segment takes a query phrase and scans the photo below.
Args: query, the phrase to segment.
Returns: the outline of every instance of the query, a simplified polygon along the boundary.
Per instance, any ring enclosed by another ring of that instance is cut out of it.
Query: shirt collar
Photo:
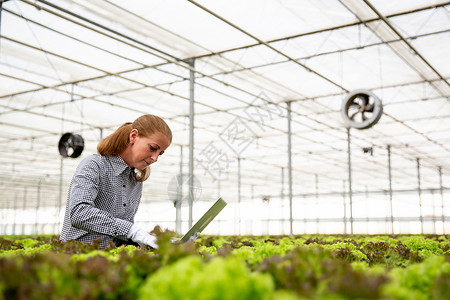
[[[126,170],[129,172],[132,170],[123,160],[119,155],[115,156],[109,156],[109,159],[113,168],[114,172],[114,175],[117,176],[122,173]]]

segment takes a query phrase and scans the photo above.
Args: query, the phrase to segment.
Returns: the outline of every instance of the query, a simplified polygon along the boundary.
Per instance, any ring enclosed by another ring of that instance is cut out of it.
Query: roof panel
[[[446,32],[414,39],[411,43],[417,50],[422,55],[426,58],[429,63],[445,78],[450,77],[450,71],[448,67],[450,64],[450,59],[448,55],[450,51],[450,36],[449,32]],[[438,45],[435,47],[430,47],[430,45]]]
[[[182,47],[178,48],[173,46],[173,38],[170,44],[164,41],[165,37],[161,35],[154,35],[151,31],[147,31],[145,36],[156,41],[159,47],[164,46],[171,49],[174,55],[178,56],[187,57],[200,55],[205,53],[205,49],[213,52],[234,47],[239,45],[251,43],[253,40],[236,30],[233,30],[227,25],[194,6],[188,2],[179,0],[175,1],[171,1],[162,5],[157,1],[146,2],[143,6],[141,0],[128,1],[126,8],[165,29],[177,35]],[[193,43],[200,46],[187,48],[183,47],[186,43],[183,43],[180,37]],[[119,6],[124,4],[120,1],[112,1]],[[183,22],[175,22],[175,20],[183,20]],[[226,35],[227,39],[221,38]],[[199,53],[199,49],[202,49],[201,53]]]
[[[382,14],[387,15],[401,12],[414,10],[419,8],[426,7],[430,5],[430,1],[426,0],[416,0],[411,3],[406,3],[401,0],[394,0],[396,1],[388,0],[372,0],[371,2]],[[436,0],[431,3],[432,6],[437,5],[441,3],[447,3],[443,0]],[[431,8],[432,11],[435,8]]]
[[[403,34],[407,37],[414,37],[418,35],[425,35],[438,32],[447,31],[450,29],[450,20],[448,16],[448,9],[444,7],[436,7],[431,9],[417,12],[405,15],[402,15],[390,18],[390,20],[399,30]]]
[[[282,31],[284,36],[288,36],[313,30],[329,27],[352,21],[355,18],[341,5],[337,2],[329,1],[294,1],[290,0],[284,1],[266,1],[262,3],[256,0],[243,2],[235,0],[228,2],[226,6],[219,2],[203,1],[198,1],[208,8],[237,26],[261,39],[266,41],[278,38]]]
[[[320,96],[327,93],[334,93],[339,91],[339,89],[331,83],[324,79],[315,75],[307,70],[303,67],[297,64],[289,62],[285,62],[287,63],[266,66],[258,69],[258,72],[262,74],[267,78],[286,86],[292,91],[296,92],[296,95],[291,93],[285,95],[286,99],[297,97],[313,97]],[[310,66],[309,62],[304,65]]]

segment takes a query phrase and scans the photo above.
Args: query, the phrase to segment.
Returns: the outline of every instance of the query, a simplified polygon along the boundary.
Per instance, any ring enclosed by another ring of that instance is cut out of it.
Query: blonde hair
[[[155,133],[161,133],[168,139],[170,144],[172,141],[172,133],[169,127],[164,120],[157,116],[149,114],[146,114],[136,119],[133,123],[129,122],[125,123],[117,129],[112,134],[101,140],[97,146],[98,153],[104,156],[115,155],[119,155],[126,149],[129,144],[129,137],[130,133],[133,129],[137,129],[140,136],[144,137],[148,137]],[[150,167],[148,166],[142,170],[136,170],[136,180],[142,182],[148,178],[150,174]]]

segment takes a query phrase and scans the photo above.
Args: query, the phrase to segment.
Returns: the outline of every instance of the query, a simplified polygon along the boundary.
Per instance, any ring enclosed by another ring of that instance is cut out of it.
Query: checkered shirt
[[[69,189],[64,221],[60,237],[61,241],[76,240],[91,243],[97,239],[102,239],[101,246],[106,247],[109,241],[118,240],[127,240],[127,236],[134,222],[134,217],[138,208],[142,192],[142,182],[137,182],[134,175],[134,171],[124,162],[120,156],[104,156],[97,154],[93,154],[82,160],[74,173]]]

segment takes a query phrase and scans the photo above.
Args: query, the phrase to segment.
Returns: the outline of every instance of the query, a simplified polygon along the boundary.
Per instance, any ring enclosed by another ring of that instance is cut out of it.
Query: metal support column
[[[432,202],[432,206],[433,224],[433,231],[432,229],[433,234],[436,234],[436,220],[437,222],[436,213],[436,202],[434,192],[434,190],[431,190],[430,192],[431,194]]]
[[[220,197],[221,193],[221,182],[219,178],[217,180],[217,186],[218,194]]]
[[[420,159],[418,158],[416,159],[417,165],[417,170],[418,188],[419,205],[420,211],[420,218],[421,230],[421,234],[425,233],[424,232],[423,219],[422,204],[422,200],[421,193],[422,193],[421,189],[421,185],[420,166]]]
[[[350,128],[347,128],[348,152],[348,171],[349,191],[349,196],[350,216],[350,232],[352,236],[353,234],[353,223],[352,204],[352,177],[351,158],[351,141]]]
[[[367,205],[369,201],[369,194],[367,184],[365,187],[365,195],[366,211],[366,226],[367,224],[366,229],[367,227],[366,232],[366,234],[369,234],[369,209],[366,207],[369,205]]]
[[[23,199],[23,207],[22,212],[24,216],[26,214],[27,196],[27,186],[24,186]],[[21,234],[24,235],[25,233],[25,220],[22,219],[22,225]]]
[[[237,208],[238,212],[238,235],[242,234],[241,233],[241,158],[239,157],[237,158],[238,166],[238,206]]]
[[[179,173],[178,192],[176,204],[175,206],[176,210],[176,231],[179,235],[180,234],[182,233],[181,224],[182,220],[181,219],[181,208],[183,197],[184,178],[183,177],[183,147],[184,146],[180,145],[180,160]]]
[[[64,159],[61,155],[60,162],[60,168],[59,187],[58,207],[58,212],[57,217],[58,215],[58,220],[56,224],[58,228],[54,228],[54,233],[57,234],[58,234],[60,229],[61,223],[61,217],[63,198],[63,163]]]
[[[289,195],[289,206],[290,212],[289,216],[290,226],[290,234],[292,237],[293,233],[293,214],[292,201],[293,195],[292,184],[293,186],[292,179],[292,142],[291,121],[291,103],[289,100],[287,103],[287,108],[288,130],[288,167]]]
[[[347,215],[346,198],[346,187],[345,180],[343,180],[343,200],[344,214],[343,218],[344,230],[344,234],[347,234]]]
[[[194,98],[195,76],[195,72],[192,70],[190,70],[190,79],[189,84],[190,98],[189,121],[189,198],[189,212],[188,227],[191,228],[193,222],[192,217],[193,219],[193,201],[194,193],[193,188],[194,184],[194,180],[193,176],[194,172],[194,159],[193,155],[194,149]],[[193,70],[195,66],[195,59],[192,59],[188,62]]]
[[[255,209],[252,209],[251,222],[251,234],[254,234],[254,221],[255,217],[254,213]],[[254,191],[254,186],[252,183],[251,188],[251,201],[253,208],[255,204]]]
[[[7,223],[5,215],[6,215],[6,199],[3,203],[3,201],[0,201],[0,210],[1,214],[0,227],[0,235],[6,235],[6,225]]]
[[[220,198],[221,194],[221,183],[220,178],[217,178],[217,187],[218,195]],[[221,219],[218,220],[219,224],[219,235],[221,232],[220,233],[221,226]]]
[[[319,231],[319,185],[318,174],[315,174],[315,192],[316,216],[316,232],[318,235]]]
[[[283,166],[281,169],[281,189],[280,193],[281,209],[281,216],[285,216],[284,215],[285,210],[284,207],[284,198],[285,194],[284,189],[285,182],[284,184],[285,171],[284,173],[285,168]],[[282,217],[281,222],[282,234],[285,234],[285,228],[284,226],[285,222],[285,218],[283,217]]]
[[[14,205],[14,213],[13,218],[14,216],[13,223],[12,234],[15,235],[16,235],[16,230],[17,216],[18,200],[18,193],[15,193],[14,198],[15,198]]]
[[[443,230],[443,234],[446,234],[445,218],[444,205],[443,185],[442,180],[442,168],[440,167],[438,167],[439,177],[440,188],[441,202],[441,215]]]
[[[38,233],[38,218],[40,203],[40,197],[41,191],[42,177],[40,177],[38,182],[37,191],[37,197],[35,215],[35,224],[34,233],[37,237]]]
[[[392,183],[391,164],[391,146],[389,145],[387,146],[388,156],[388,169],[389,189],[389,193],[390,211],[391,231],[392,236],[394,233],[394,226],[393,207],[392,187]]]

